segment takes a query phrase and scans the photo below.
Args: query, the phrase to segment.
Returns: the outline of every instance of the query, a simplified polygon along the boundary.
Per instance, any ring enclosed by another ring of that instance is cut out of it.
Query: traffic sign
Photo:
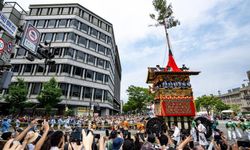
[[[16,25],[4,15],[2,11],[0,11],[0,25],[7,33],[13,37],[15,37],[18,29]]]
[[[37,48],[40,42],[40,37],[41,33],[32,25],[28,23],[27,23],[23,36],[23,38],[22,38],[20,46],[21,46],[27,50],[34,54],[36,54]]]
[[[3,39],[1,37],[0,39],[0,53],[2,53],[3,52],[5,47],[5,43]]]
[[[10,53],[12,52],[13,45],[12,42],[8,42],[7,45],[7,52]]]

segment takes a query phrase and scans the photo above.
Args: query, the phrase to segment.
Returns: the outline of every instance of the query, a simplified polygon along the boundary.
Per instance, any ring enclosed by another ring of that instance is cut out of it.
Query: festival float
[[[166,1],[162,0],[154,0],[153,3],[155,9],[158,13],[158,18],[153,13],[149,16],[158,22],[155,26],[164,26],[167,41],[168,53],[168,62],[165,68],[158,65],[154,67],[148,67],[148,73],[146,83],[150,84],[150,92],[155,93],[154,104],[154,112],[156,117],[152,118],[148,121],[146,126],[147,132],[151,132],[155,133],[165,129],[168,125],[170,128],[172,123],[176,123],[181,129],[191,129],[191,123],[195,115],[195,107],[193,93],[191,84],[190,80],[190,76],[199,74],[199,71],[190,71],[184,64],[180,69],[177,65],[173,56],[168,33],[168,29],[176,26],[180,24],[178,20],[174,19],[173,14],[172,8],[171,4],[166,7]]]

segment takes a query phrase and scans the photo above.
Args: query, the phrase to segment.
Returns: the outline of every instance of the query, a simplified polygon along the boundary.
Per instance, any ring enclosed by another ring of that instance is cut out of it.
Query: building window
[[[97,44],[95,42],[91,41],[89,43],[89,48],[93,50],[96,50]]]
[[[89,14],[86,12],[84,12],[83,17],[85,20],[89,21]]]
[[[26,64],[24,70],[25,73],[31,73],[32,71],[32,64]]]
[[[103,69],[104,65],[104,60],[99,58],[98,59],[98,63],[97,63],[99,67],[100,65]]]
[[[46,33],[44,38],[44,42],[45,41],[49,42],[52,41],[53,35],[52,33]]]
[[[105,41],[106,41],[106,35],[104,33],[100,33],[100,40]]]
[[[67,20],[65,19],[63,19],[59,21],[59,27],[66,27],[67,23]]]
[[[56,46],[53,50],[55,56],[56,56],[60,57],[61,56],[62,48],[57,47]]]
[[[62,14],[65,15],[69,15],[69,8],[65,7],[66,8],[63,8]]]
[[[48,13],[48,8],[43,8],[41,14],[42,15],[47,15]]]
[[[76,34],[72,33],[69,33],[68,36],[67,41],[70,42],[75,43],[76,39]]]
[[[105,69],[109,69],[110,67],[110,62],[107,61],[106,64]]]
[[[71,20],[70,25],[70,27],[76,28],[77,30],[79,22],[78,21],[74,19],[75,20]]]
[[[37,67],[37,73],[43,73],[45,70],[45,65],[43,64],[38,64]]]
[[[80,97],[81,87],[78,85],[71,85],[71,96],[76,97]]]
[[[96,81],[100,81],[103,82],[104,74],[96,72],[96,78],[95,76],[96,80]]]
[[[57,33],[56,36],[56,40],[54,41],[58,42],[62,42],[64,39],[64,33]]]
[[[57,15],[59,10],[59,8],[53,8],[52,11],[52,15]]]
[[[22,48],[18,48],[20,49],[17,49],[17,51],[16,55],[19,56],[24,56],[26,52],[26,50]]]
[[[86,32],[84,33],[88,33],[89,27],[89,26],[83,23],[81,23],[81,28],[80,26],[81,31]]]
[[[105,54],[105,47],[102,45],[98,45],[98,51],[103,54]]]
[[[98,26],[98,19],[94,17],[93,16],[93,21],[92,21],[94,25]]]
[[[67,96],[68,88],[69,85],[66,83],[60,83],[60,85],[59,85],[62,91],[62,95]]]
[[[80,46],[82,46],[86,47],[87,43],[87,39],[83,37],[79,37],[79,41],[78,42]]]
[[[95,65],[95,56],[92,55],[88,55],[87,59],[87,63],[94,65]]]
[[[56,73],[57,71],[58,65],[50,65],[49,68],[49,73]]]
[[[84,61],[85,59],[85,53],[81,52],[82,51],[77,51],[77,56],[76,54],[77,60],[79,60]]]
[[[111,39],[108,35],[107,42],[108,44],[112,44],[111,41]]]
[[[63,64],[62,67],[62,71],[60,72],[70,74],[71,70],[71,66],[67,64]]]
[[[77,67],[75,65],[74,69],[73,74],[78,76],[82,76],[83,72],[83,69],[79,67]]]
[[[92,96],[93,88],[87,87],[85,87],[84,90],[84,98],[91,98]]]
[[[48,28],[55,28],[56,22],[56,20],[49,20],[48,24]]]
[[[85,78],[87,78],[93,80],[94,74],[94,72],[90,70],[86,70],[85,74]]]
[[[111,56],[111,51],[108,47],[106,52],[107,54],[107,56]]]
[[[37,27],[38,28],[44,28],[45,24],[45,20],[38,20]]]
[[[64,52],[64,56],[69,56],[67,57],[73,58],[74,52],[75,51],[71,48],[66,48]]]
[[[28,20],[29,24],[33,25],[34,27],[35,23],[35,20],[29,20],[29,22]]]
[[[95,89],[95,99],[97,99],[101,100],[102,98],[102,91],[104,90],[100,89]]]
[[[34,16],[38,14],[38,9],[31,9],[30,14],[32,16]]]
[[[13,72],[15,72],[19,73],[20,71],[21,65],[17,64],[15,64],[13,68]]]
[[[32,95],[35,95],[39,94],[39,93],[41,89],[41,83],[32,83],[32,87],[31,92]]]
[[[95,37],[97,37],[98,33],[98,31],[96,29],[92,28],[91,31],[91,35]]]

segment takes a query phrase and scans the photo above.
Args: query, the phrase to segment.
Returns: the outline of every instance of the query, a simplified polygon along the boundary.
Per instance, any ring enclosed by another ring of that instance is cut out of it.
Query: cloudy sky
[[[176,62],[180,67],[183,63],[192,70],[197,71],[201,71],[201,75],[192,77],[191,80],[195,97],[205,94],[216,94],[219,89],[223,94],[229,89],[237,87],[246,82],[242,81],[247,78],[246,71],[250,69],[250,1],[246,0],[173,0],[169,0],[172,4],[174,12],[174,16],[180,20],[181,25],[169,30],[173,52]],[[121,98],[127,102],[127,95],[126,90],[129,85],[148,87],[149,86],[145,83],[147,75],[147,67],[157,65],[165,66],[167,62],[166,57],[166,41],[163,27],[148,27],[148,25],[156,23],[150,19],[149,14],[154,12],[151,0],[40,0],[16,0],[20,5],[27,10],[29,4],[46,3],[60,3],[75,2],[80,4],[112,23],[114,28],[116,41],[118,46],[122,65],[122,83]]]

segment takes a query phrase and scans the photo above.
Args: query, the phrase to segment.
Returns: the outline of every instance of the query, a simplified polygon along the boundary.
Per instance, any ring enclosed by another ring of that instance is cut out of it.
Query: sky
[[[247,79],[246,71],[250,70],[250,0],[167,0],[172,3],[174,15],[181,23],[181,25],[170,29],[169,32],[171,43],[172,51],[178,66],[181,67],[183,63],[193,71],[201,71],[200,75],[191,77],[191,82],[195,98],[206,94],[217,94],[219,89],[222,93],[226,93],[228,89],[236,88],[247,82],[242,80]],[[121,98],[125,103],[128,98],[126,90],[130,85],[145,87],[149,87],[146,83],[147,73],[147,68],[156,66],[158,64],[165,67],[167,63],[167,48],[164,27],[148,27],[156,22],[150,19],[149,14],[155,12],[151,0],[40,0],[16,0],[24,9],[28,10],[28,4],[58,3],[67,3],[71,2],[78,3],[105,19],[112,23],[114,30],[116,43],[118,47],[122,66]]]

